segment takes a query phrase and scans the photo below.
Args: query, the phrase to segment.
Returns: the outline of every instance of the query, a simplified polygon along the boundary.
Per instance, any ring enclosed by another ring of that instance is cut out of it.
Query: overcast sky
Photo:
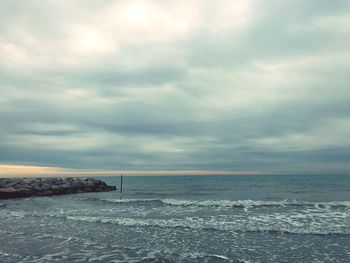
[[[29,1],[0,0],[0,164],[28,165],[94,169],[143,170],[221,170],[258,171],[266,173],[350,173],[350,0],[226,0],[100,1],[80,0]]]

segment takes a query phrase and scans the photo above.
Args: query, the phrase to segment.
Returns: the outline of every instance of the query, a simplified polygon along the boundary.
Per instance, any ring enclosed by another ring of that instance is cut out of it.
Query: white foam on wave
[[[268,201],[240,200],[187,200],[167,199],[160,200],[163,204],[177,206],[206,206],[211,207],[209,206],[220,207],[244,207],[265,206],[284,206],[288,203],[287,202],[286,200],[282,201]]]
[[[162,200],[158,199],[117,199],[107,198],[103,198],[98,200],[112,203],[143,203],[154,202],[158,202]]]
[[[255,200],[249,200],[251,199],[243,200],[191,200],[169,199],[115,199],[110,198],[106,199],[99,199],[99,200],[112,203],[141,203],[158,202],[165,205],[176,206],[193,206],[216,207],[236,207],[249,208],[253,207],[274,206],[284,207],[289,206],[311,206],[320,209],[329,209],[333,207],[339,207],[350,208],[350,201],[343,201],[321,202],[312,202],[306,201],[286,200],[275,201]]]
[[[209,255],[209,256],[221,259],[225,260],[229,260],[229,258],[225,256],[221,255],[213,254],[214,255]]]
[[[143,257],[141,261],[136,261],[139,262],[190,262],[197,263],[207,262],[228,263],[235,262],[250,263],[244,260],[231,259],[225,255],[213,254],[208,254],[200,252],[184,253],[173,253],[168,250],[164,251],[160,250],[161,251],[151,251],[144,257]]]
[[[27,213],[24,211],[14,211],[7,209],[3,209],[1,210],[0,211],[0,216],[2,219],[9,218],[23,218],[27,216]]]
[[[288,214],[274,213],[276,214],[260,215],[247,217],[239,216],[233,216],[226,218],[217,218],[213,217],[209,218],[189,217],[180,219],[176,218],[162,219],[119,218],[96,216],[68,215],[64,218],[68,220],[79,221],[94,223],[101,223],[112,224],[131,227],[149,227],[172,228],[185,228],[197,230],[214,230],[240,232],[262,232],[302,234],[312,234],[320,235],[333,234],[350,235],[350,228],[345,221],[349,213],[332,213],[328,215],[320,214],[312,215],[312,214],[299,217],[292,217]]]
[[[212,259],[216,260],[214,262],[223,262],[221,263],[228,262],[232,262],[232,260],[228,257],[224,255],[214,254],[207,254],[198,252],[194,252],[192,253],[184,253],[180,254],[180,262],[184,261],[187,262],[188,262],[189,259],[192,262],[213,262],[211,261]],[[240,260],[239,262],[246,262],[241,260]]]
[[[313,206],[317,208],[322,208],[341,207],[350,208],[350,201],[343,201],[321,202],[310,202],[306,201],[286,200],[275,201],[253,200],[248,199],[246,200],[188,200],[166,199],[162,199],[161,202],[168,205],[189,206],[207,206],[230,207],[250,207],[273,206],[279,206],[283,207],[288,206]]]

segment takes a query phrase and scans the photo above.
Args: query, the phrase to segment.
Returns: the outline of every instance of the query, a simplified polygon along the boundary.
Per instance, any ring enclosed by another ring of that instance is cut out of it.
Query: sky
[[[76,171],[96,170],[121,171],[203,171],[255,173],[335,173],[350,173],[350,45],[350,0],[230,0],[124,1],[60,0],[0,0],[0,175],[8,173],[11,169],[27,170],[43,169],[49,172],[68,169]]]

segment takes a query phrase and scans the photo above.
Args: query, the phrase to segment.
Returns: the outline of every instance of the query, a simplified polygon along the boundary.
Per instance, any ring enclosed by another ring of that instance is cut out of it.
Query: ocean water
[[[350,176],[314,175],[305,176],[251,175],[245,176],[236,175],[232,176],[164,176],[124,177],[124,192],[122,197],[119,192],[91,193],[61,196],[28,198],[12,200],[0,200],[0,262],[162,262],[333,262],[350,262]],[[110,184],[119,185],[119,177],[101,177]]]

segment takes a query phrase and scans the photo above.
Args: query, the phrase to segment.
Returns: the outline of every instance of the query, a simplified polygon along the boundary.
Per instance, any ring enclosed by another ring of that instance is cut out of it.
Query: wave
[[[161,199],[115,199],[107,198],[105,199],[97,199],[97,200],[109,203],[121,203],[119,204],[126,203],[153,203],[153,202],[157,203],[161,202]]]
[[[71,221],[78,221],[92,223],[112,224],[121,226],[132,227],[151,227],[166,228],[181,229],[204,230],[212,230],[230,232],[265,232],[273,234],[291,234],[314,235],[337,235],[346,236],[350,235],[350,231],[341,231],[337,228],[331,229],[320,226],[319,227],[303,225],[308,228],[295,227],[284,225],[276,225],[272,223],[270,224],[262,225],[251,223],[235,221],[228,222],[228,221],[207,220],[195,218],[177,219],[148,219],[126,218],[114,218],[98,216],[65,215],[64,218]]]
[[[190,200],[168,199],[114,199],[108,198],[106,199],[97,199],[100,201],[111,203],[156,203],[164,205],[173,206],[187,206],[220,207],[238,207],[242,208],[263,207],[269,206],[272,207],[284,207],[293,206],[312,207],[320,209],[339,208],[350,208],[350,201],[343,201],[321,202],[312,202],[304,201],[288,200],[274,201],[252,200]]]
[[[229,263],[247,263],[248,261],[241,260],[235,259],[231,259],[223,255],[209,254],[194,253],[192,254],[180,254],[180,255],[165,253],[149,253],[152,254],[136,262],[139,263],[153,263],[166,262],[170,263],[181,262],[190,262],[199,263],[206,262]]]
[[[135,194],[144,195],[160,196],[167,196],[169,195],[165,193],[153,192],[148,192],[136,191]]]

